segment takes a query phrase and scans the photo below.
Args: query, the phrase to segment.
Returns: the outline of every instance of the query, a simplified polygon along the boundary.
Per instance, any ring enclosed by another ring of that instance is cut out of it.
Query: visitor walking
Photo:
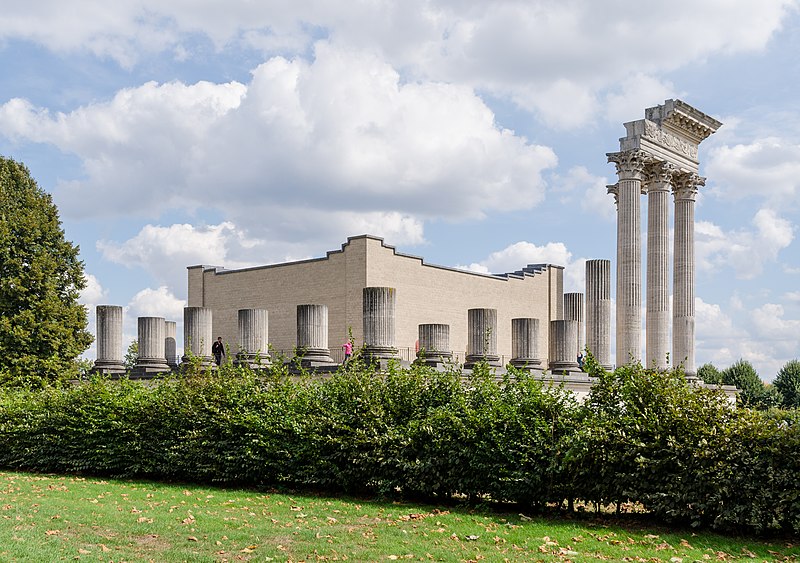
[[[225,353],[223,341],[221,335],[217,340],[212,346],[212,353],[214,357],[217,366],[221,365],[222,357]]]

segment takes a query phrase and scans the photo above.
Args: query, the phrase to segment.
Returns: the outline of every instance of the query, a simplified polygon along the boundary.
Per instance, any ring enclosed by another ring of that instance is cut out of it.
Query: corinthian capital
[[[613,153],[607,153],[608,162],[616,164],[617,173],[620,180],[641,180],[645,166],[650,158],[648,154],[643,151],[637,150],[631,150]]]
[[[673,178],[673,192],[676,201],[685,200],[694,201],[699,187],[705,185],[706,178],[702,177],[695,173],[686,173],[678,175]]]
[[[653,161],[646,166],[644,173],[644,178],[645,184],[644,189],[648,191],[669,191],[672,185],[673,179],[678,172],[678,168],[672,163],[661,161]]]

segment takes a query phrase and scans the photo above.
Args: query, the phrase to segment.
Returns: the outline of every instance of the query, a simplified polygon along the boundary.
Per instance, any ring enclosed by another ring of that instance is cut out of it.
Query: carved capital
[[[618,203],[618,184],[614,184],[610,185],[607,185],[607,193],[613,195],[615,204],[616,206]]]
[[[644,191],[648,192],[653,191],[669,191],[673,183],[673,179],[679,172],[678,167],[671,163],[663,161],[653,161],[646,166],[644,173]]]
[[[702,177],[695,173],[685,173],[673,177],[673,193],[676,201],[683,200],[694,201],[699,187],[705,185],[706,178]]]
[[[643,151],[637,150],[626,151],[613,153],[607,153],[608,162],[616,164],[617,173],[620,180],[641,180],[645,166],[650,156]]]

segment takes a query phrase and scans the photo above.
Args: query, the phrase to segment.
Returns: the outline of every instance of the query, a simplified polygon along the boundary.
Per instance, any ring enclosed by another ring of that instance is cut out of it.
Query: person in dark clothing
[[[222,360],[222,357],[225,353],[224,347],[221,335],[217,340],[212,346],[212,353],[215,359],[215,363],[219,366]]]

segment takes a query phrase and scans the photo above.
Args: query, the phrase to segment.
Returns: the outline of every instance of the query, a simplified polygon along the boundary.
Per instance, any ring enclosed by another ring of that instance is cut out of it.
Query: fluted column
[[[212,363],[211,349],[213,342],[212,309],[203,307],[184,307],[184,355],[181,362],[188,363],[192,355],[198,359],[202,367],[210,367]]]
[[[555,320],[550,322],[550,355],[549,368],[552,374],[561,374],[565,372],[575,372],[579,371],[577,360],[577,333],[578,325],[577,321],[571,320]]]
[[[302,356],[304,362],[314,362],[333,363],[328,344],[328,305],[309,304],[297,305],[297,353]]]
[[[623,365],[641,360],[641,287],[642,283],[641,260],[641,212],[642,174],[645,163],[646,155],[643,151],[632,150],[607,154],[609,161],[616,165],[619,180],[616,186],[617,210],[617,280],[616,351],[617,365]]]
[[[159,373],[169,372],[170,368],[166,361],[165,354],[165,322],[163,317],[139,317],[137,321],[138,329],[138,357],[131,375],[135,377],[151,377]]]
[[[584,294],[578,292],[574,293],[564,293],[564,319],[578,322],[577,329],[577,351],[578,355],[582,355],[585,349],[584,322]]]
[[[396,289],[389,287],[364,287],[363,292],[363,324],[365,343],[365,356],[376,359],[399,359],[395,342],[395,329]]]
[[[669,210],[669,195],[673,173],[677,170],[674,165],[664,162],[657,162],[648,167],[648,179],[646,186],[648,205],[646,286],[646,366],[666,370],[670,345],[669,334],[669,228],[668,222]]]
[[[177,326],[175,321],[165,321],[165,358],[171,369],[175,369],[178,367],[179,363],[177,355],[177,347],[176,338]]]
[[[592,354],[597,362],[606,369],[611,369],[610,341],[611,323],[611,264],[610,260],[597,259],[586,261],[586,347]]]
[[[436,365],[446,362],[452,358],[452,352],[450,348],[450,325],[446,324],[420,324],[418,327],[419,349],[417,356],[421,361],[427,364]]]
[[[97,305],[96,313],[97,356],[92,371],[97,373],[110,374],[120,374],[125,372],[122,349],[123,327],[123,310],[121,306],[107,305]]]
[[[268,367],[270,363],[269,344],[268,345],[269,333],[268,313],[267,309],[247,308],[238,310],[238,338],[239,350],[234,361],[238,365],[245,365],[254,369]]]
[[[541,364],[541,357],[539,351],[539,337],[540,323],[538,318],[514,318],[512,321],[512,358],[510,363],[516,367],[525,368],[538,368]]]
[[[704,185],[705,179],[693,173],[676,177],[674,191],[675,204],[674,223],[674,235],[673,304],[673,333],[672,362],[674,366],[683,365],[685,373],[690,376],[695,375],[695,321],[694,298],[695,265],[694,250],[694,211],[695,199],[698,187]]]
[[[497,310],[485,308],[468,309],[468,347],[464,367],[470,369],[477,363],[483,361],[492,366],[500,366],[500,359],[497,353]]]

